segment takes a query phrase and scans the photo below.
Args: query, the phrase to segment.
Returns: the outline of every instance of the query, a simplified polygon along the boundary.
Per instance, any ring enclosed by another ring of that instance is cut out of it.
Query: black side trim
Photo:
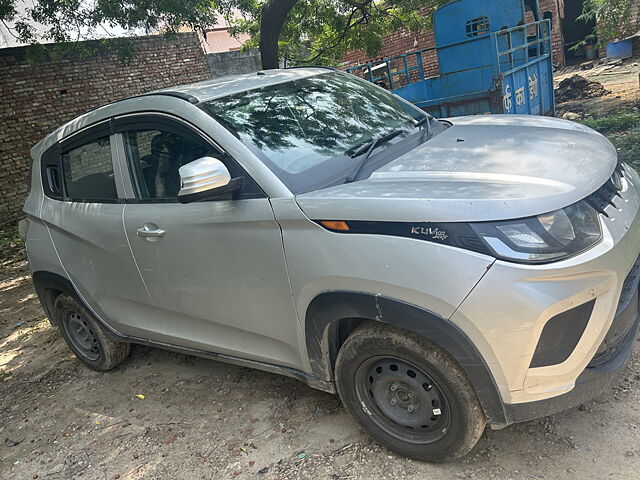
[[[591,316],[595,303],[595,299],[566,311],[562,312],[548,320],[543,329],[539,338],[534,354],[530,363],[530,368],[534,368],[559,364],[565,361],[571,355],[583,334]]]
[[[45,271],[38,271],[33,273],[32,280],[39,300],[51,324],[56,325],[55,317],[53,315],[53,309],[55,297],[51,295],[51,291],[58,291],[67,293],[78,297],[73,286],[69,280],[57,274]]]
[[[124,335],[118,332],[111,327],[92,310],[80,297],[69,280],[57,274],[44,271],[38,271],[33,274],[32,278],[37,294],[44,309],[53,325],[55,321],[52,314],[55,297],[49,295],[49,290],[56,290],[73,296],[91,312],[104,329],[107,335],[116,340],[131,343],[140,344],[191,355],[203,357],[236,365],[260,370],[295,378],[314,388],[331,393],[336,393],[334,382],[327,382],[294,368],[256,361],[214,352],[191,348]]]
[[[62,200],[64,196],[64,185],[59,144],[55,144],[42,154],[40,165],[40,173],[44,194],[48,197],[58,200]]]
[[[367,293],[353,292],[326,292],[315,298],[308,307],[305,319],[307,349],[314,377],[330,382],[333,378],[333,361],[335,360],[336,326],[340,320],[351,319],[361,319],[384,322],[416,333],[434,342],[451,354],[465,371],[477,394],[490,424],[498,427],[506,425],[506,417],[499,391],[491,373],[483,358],[468,337],[456,326],[448,320],[422,308],[396,300]]]
[[[366,234],[383,235],[410,238],[461,248],[492,256],[492,254],[471,227],[466,223],[443,223],[421,222],[392,222],[370,221],[346,221],[349,227],[349,231],[332,230],[321,224],[322,220],[316,220],[317,223],[335,233],[348,234]]]
[[[273,373],[297,379],[316,389],[331,393],[336,393],[335,387],[333,382],[327,382],[294,368],[276,365],[264,362],[251,360],[224,354],[203,350],[184,347],[166,343],[147,340],[129,336],[118,335],[118,339],[126,342],[144,345],[185,354],[192,355],[219,361],[226,363]]]

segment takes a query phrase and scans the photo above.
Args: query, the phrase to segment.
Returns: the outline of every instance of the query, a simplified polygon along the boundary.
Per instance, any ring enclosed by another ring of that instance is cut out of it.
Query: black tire
[[[338,392],[345,407],[355,418],[365,431],[380,443],[398,454],[421,461],[442,462],[458,459],[473,449],[485,429],[486,419],[476,394],[462,369],[448,353],[421,336],[383,324],[365,324],[350,335],[339,350],[335,367],[335,377]]]
[[[89,311],[74,298],[66,294],[61,294],[56,299],[54,307],[54,313],[57,324],[65,341],[77,357],[89,368],[99,371],[108,371],[120,365],[127,357],[130,351],[130,344],[128,343],[114,341],[106,336],[102,328]]]

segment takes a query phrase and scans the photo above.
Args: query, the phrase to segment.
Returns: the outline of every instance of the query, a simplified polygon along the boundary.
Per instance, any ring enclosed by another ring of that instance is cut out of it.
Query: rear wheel
[[[112,340],[106,336],[102,328],[92,315],[79,302],[69,295],[61,294],[56,299],[54,307],[54,314],[62,335],[68,345],[78,358],[89,368],[100,371],[108,371],[122,363],[127,357],[130,351],[130,344]]]
[[[342,345],[337,358],[335,370],[337,389],[346,408],[372,437],[390,449],[402,455],[422,461],[441,462],[462,457],[474,447],[485,428],[485,417],[477,397],[465,374],[449,354],[423,337],[382,324],[373,324],[359,328]]]

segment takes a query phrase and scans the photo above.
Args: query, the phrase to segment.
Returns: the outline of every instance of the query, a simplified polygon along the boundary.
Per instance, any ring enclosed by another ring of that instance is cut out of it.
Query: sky
[[[6,26],[0,22],[0,48],[6,48],[25,45],[17,41],[15,37],[7,27],[13,27],[12,23],[8,22]],[[96,32],[97,34],[91,38],[103,38],[129,36],[128,30],[118,27],[113,28],[105,25],[104,30]],[[20,16],[24,15],[29,7],[33,7],[34,2],[31,0],[16,1],[15,8]],[[45,27],[37,23],[33,23],[36,32],[41,34],[37,41],[44,43],[51,43],[51,41],[44,38]],[[145,35],[144,31],[141,30],[133,33],[135,35]]]

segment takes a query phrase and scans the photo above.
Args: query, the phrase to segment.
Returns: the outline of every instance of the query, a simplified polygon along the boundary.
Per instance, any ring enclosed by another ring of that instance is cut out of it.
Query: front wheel
[[[335,375],[338,392],[346,409],[353,415],[367,433],[392,451],[420,461],[439,462],[457,459],[468,453],[475,445],[484,431],[486,420],[476,394],[463,371],[450,355],[421,336],[383,324],[374,324],[360,327],[343,344],[336,359]]]

